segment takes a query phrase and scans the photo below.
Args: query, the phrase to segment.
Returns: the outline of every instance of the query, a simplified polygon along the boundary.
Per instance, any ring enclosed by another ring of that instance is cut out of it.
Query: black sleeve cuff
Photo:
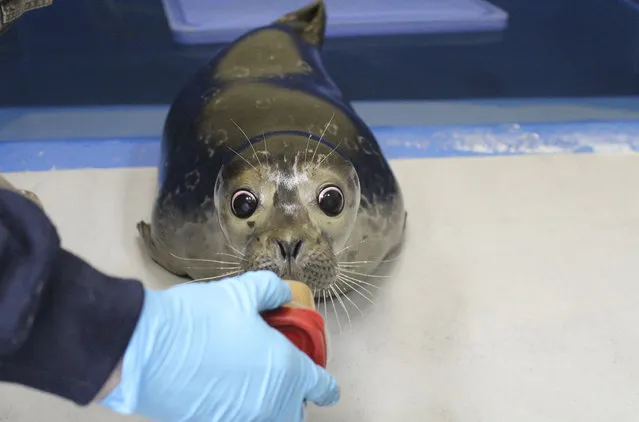
[[[0,318],[14,321],[0,332],[10,337],[6,339],[16,347],[0,347],[0,381],[16,383],[65,398],[81,405],[90,403],[104,384],[125,351],[139,317],[144,297],[144,290],[141,282],[110,277],[98,271],[78,257],[62,249],[48,219],[24,199],[0,191],[0,229],[4,229],[4,245],[0,235],[0,262],[11,263],[10,267],[21,271],[0,270],[0,300]],[[25,267],[32,267],[33,271],[26,271]]]

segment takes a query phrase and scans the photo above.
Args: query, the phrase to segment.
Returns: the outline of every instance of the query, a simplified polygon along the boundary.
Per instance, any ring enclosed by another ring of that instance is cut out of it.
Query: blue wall
[[[491,0],[510,14],[509,29],[502,34],[481,34],[470,36],[432,36],[329,40],[324,55],[328,69],[347,95],[353,100],[545,97],[621,96],[638,94],[639,12],[630,5],[636,0]],[[168,104],[187,77],[217,50],[217,46],[184,47],[174,44],[159,0],[57,0],[51,7],[30,13],[0,38],[0,106],[102,105],[107,104]]]

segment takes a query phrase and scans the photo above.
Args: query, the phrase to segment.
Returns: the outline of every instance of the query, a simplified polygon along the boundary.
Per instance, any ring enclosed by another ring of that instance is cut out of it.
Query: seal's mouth
[[[302,281],[306,278],[304,274],[303,268],[296,264],[290,262],[279,265],[276,261],[271,261],[259,265],[248,267],[247,266],[246,271],[259,271],[263,270],[270,271],[276,274],[283,279],[289,279],[293,280]]]
[[[246,267],[245,271],[256,271],[265,270],[273,272],[283,279],[287,279],[299,281],[316,290],[327,289],[336,282],[337,266],[328,265],[323,262],[308,262],[301,264],[294,262],[278,262],[278,260],[263,260],[261,263],[252,265],[249,263]]]
[[[250,239],[246,249],[243,263],[245,271],[267,270],[273,272],[283,279],[291,279],[299,281],[316,290],[328,288],[336,281],[338,267],[336,258],[329,243],[319,237],[315,237],[312,233],[306,233],[305,238],[292,241],[278,238],[274,236],[264,235]]]

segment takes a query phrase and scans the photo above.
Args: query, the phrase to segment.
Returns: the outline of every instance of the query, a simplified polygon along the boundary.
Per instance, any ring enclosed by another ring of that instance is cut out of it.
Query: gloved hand
[[[282,334],[268,325],[257,312],[276,308],[291,300],[290,287],[271,272],[260,271],[206,284],[184,284],[162,291],[147,291],[141,317],[124,356],[120,383],[101,403],[119,413],[141,415],[154,421],[233,422],[299,422],[304,420],[304,405],[307,400],[323,407],[339,401],[339,388],[335,379],[303,353]]]

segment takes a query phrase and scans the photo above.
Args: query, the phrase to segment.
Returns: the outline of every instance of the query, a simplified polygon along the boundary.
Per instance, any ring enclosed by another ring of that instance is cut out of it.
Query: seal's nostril
[[[300,253],[303,242],[300,240],[291,242],[280,240],[275,240],[276,243],[279,249],[279,253],[283,259],[296,259]]]
[[[281,256],[284,259],[286,259],[288,255],[287,251],[287,247],[286,242],[276,240],[277,245],[278,245]]]
[[[300,252],[303,241],[299,240],[293,243],[292,258],[297,258]]]

